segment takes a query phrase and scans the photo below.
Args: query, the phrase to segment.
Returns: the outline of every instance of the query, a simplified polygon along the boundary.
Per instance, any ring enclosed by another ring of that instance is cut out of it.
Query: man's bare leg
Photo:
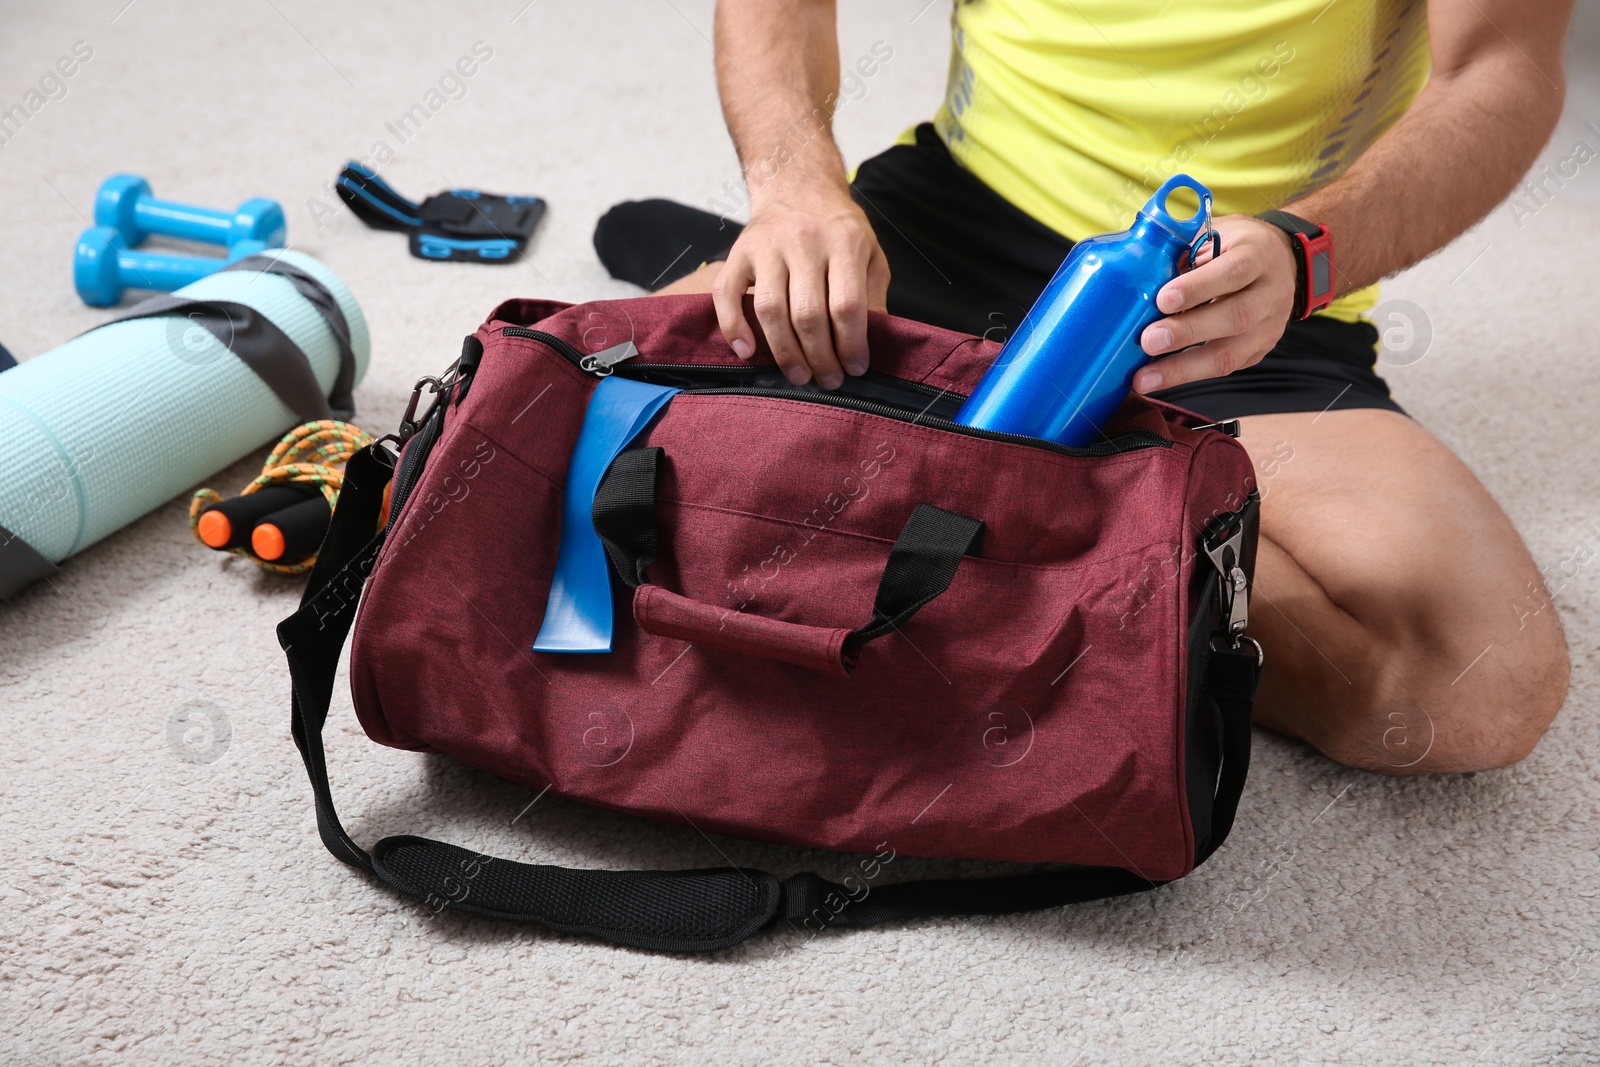
[[[689,293],[710,293],[723,264],[720,260],[703,265],[693,272],[657,290],[653,295],[671,295]]]
[[[1545,602],[1541,576],[1509,520],[1466,466],[1413,420],[1390,411],[1370,409],[1254,416],[1240,420],[1263,492],[1262,523],[1249,631],[1266,649],[1266,666],[1256,713],[1258,723],[1306,741],[1343,764],[1393,773],[1477,770],[1514,763],[1530,751],[1563,703],[1570,667],[1557,609]]]

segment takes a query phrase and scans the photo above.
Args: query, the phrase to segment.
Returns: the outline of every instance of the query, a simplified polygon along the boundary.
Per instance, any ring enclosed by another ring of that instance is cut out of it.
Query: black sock
[[[613,277],[638,285],[652,292],[697,270],[702,264],[724,258],[744,226],[702,209],[663,199],[621,202],[601,217],[596,226],[593,241],[598,257]]]

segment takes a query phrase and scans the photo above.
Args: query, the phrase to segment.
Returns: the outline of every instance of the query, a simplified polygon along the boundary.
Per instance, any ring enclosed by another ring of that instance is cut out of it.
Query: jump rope
[[[212,549],[244,556],[263,569],[274,573],[296,575],[311,570],[343,483],[344,466],[357,452],[373,442],[372,436],[354,425],[336,420],[319,420],[294,427],[271,451],[260,474],[235,497],[227,500],[210,487],[196,491],[190,501],[190,527],[198,542]],[[384,511],[389,507],[386,489]]]

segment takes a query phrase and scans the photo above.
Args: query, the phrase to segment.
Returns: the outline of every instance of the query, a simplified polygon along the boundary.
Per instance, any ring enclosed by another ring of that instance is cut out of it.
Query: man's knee
[[[1352,695],[1356,707],[1324,749],[1333,758],[1353,766],[1388,774],[1457,773],[1510,766],[1529,755],[1564,703],[1570,674],[1569,652],[1554,606],[1542,616],[1488,639],[1483,628],[1442,620],[1422,620],[1406,628],[1418,636],[1411,640],[1394,640],[1392,628],[1372,634],[1371,658]]]
[[[1474,475],[1436,439],[1407,418],[1383,411],[1349,411],[1318,421],[1290,415],[1252,417],[1246,428],[1246,442],[1292,441],[1298,458],[1280,471],[1264,508],[1257,580],[1287,614],[1262,612],[1269,664],[1263,690],[1278,702],[1266,718],[1346,764],[1389,773],[1461,772],[1509,765],[1529,754],[1565,698],[1570,663],[1556,608],[1538,587],[1541,574],[1509,520]],[[1290,653],[1276,679],[1272,679],[1274,644]]]

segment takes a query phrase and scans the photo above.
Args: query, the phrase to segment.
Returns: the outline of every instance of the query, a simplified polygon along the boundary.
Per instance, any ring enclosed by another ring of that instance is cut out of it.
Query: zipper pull
[[[581,359],[580,365],[584,371],[603,377],[609,375],[616,364],[635,357],[640,353],[632,340],[585,356]]]

